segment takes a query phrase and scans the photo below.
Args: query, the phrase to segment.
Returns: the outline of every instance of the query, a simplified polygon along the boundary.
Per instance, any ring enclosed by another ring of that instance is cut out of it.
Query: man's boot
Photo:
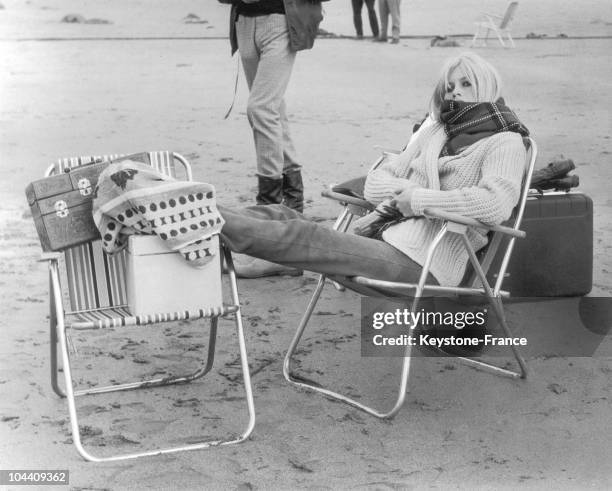
[[[263,205],[274,204],[281,204],[282,198],[283,178],[273,178],[262,176],[258,176],[258,192],[256,199],[257,204]]]
[[[301,213],[303,213],[304,207],[304,190],[301,172],[298,168],[298,170],[290,171],[283,174],[282,186],[283,202],[284,205]]]

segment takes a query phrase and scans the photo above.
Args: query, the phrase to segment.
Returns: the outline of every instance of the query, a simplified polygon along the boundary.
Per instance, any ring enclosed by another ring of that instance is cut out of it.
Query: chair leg
[[[528,374],[527,365],[515,346],[511,346],[512,351],[514,358],[519,366],[520,372],[513,371],[493,364],[471,358],[463,357],[457,357],[458,360],[464,364],[471,366],[477,369],[497,375],[513,378],[517,378],[526,379]],[[512,337],[503,311],[503,307],[501,303],[501,299],[499,297],[491,302],[499,322],[503,329],[504,333],[507,337]],[[440,350],[434,350],[440,353],[444,352]]]
[[[499,322],[502,327],[505,337],[512,337],[512,333],[507,322],[505,314],[501,297],[497,296],[491,300],[491,304],[495,310]],[[514,356],[520,368],[520,378],[526,378],[528,374],[528,369],[526,364],[523,358],[517,349],[513,344],[511,347]]]
[[[246,347],[240,309],[234,313],[239,345],[240,356],[249,414],[249,421],[245,431],[238,437],[232,434],[229,438],[221,440],[213,440],[182,446],[102,457],[95,456],[85,450],[82,443],[75,399],[77,395],[84,395],[73,390],[73,383],[68,346],[68,341],[61,300],[57,264],[51,263],[50,267],[52,292],[51,296],[57,316],[57,335],[59,342],[65,381],[65,392],[69,411],[73,441],[80,455],[87,461],[102,462],[117,461],[190,450],[195,450],[230,444],[239,443],[247,439],[254,427],[255,421],[254,407],[248,362],[246,356]],[[231,290],[234,303],[239,306],[235,273],[230,259],[230,265]],[[213,362],[209,360],[205,368],[195,373],[208,371]],[[211,324],[211,335],[214,330],[216,336],[216,322]]]
[[[53,286],[53,279],[50,272],[49,277],[50,303],[49,308],[50,350],[50,367],[51,385],[54,392],[60,397],[66,397],[66,395],[59,385],[58,374],[58,365],[57,361],[58,357],[57,313],[56,312],[56,305]]]
[[[137,382],[110,385],[79,390],[74,391],[75,396],[106,393],[144,388],[150,388],[178,384],[183,384],[191,382],[207,374],[211,369],[213,364],[218,320],[217,318],[211,318],[207,360],[205,365],[193,372],[188,374],[158,378]]]
[[[481,28],[479,24],[477,27],[477,29],[473,37],[469,47],[475,47],[479,36],[480,34]]]
[[[486,278],[486,276],[476,256],[467,239],[466,235],[462,235],[462,239],[464,243],[471,262],[478,277],[486,293],[487,298],[496,315],[506,337],[513,337],[506,320],[502,301],[501,297],[492,290]],[[500,375],[507,376],[513,378],[526,378],[528,373],[526,364],[516,347],[512,345],[511,347],[514,357],[520,368],[520,373],[488,363],[464,357],[457,358],[468,365]]]
[[[226,442],[229,443],[237,443],[246,440],[254,429],[255,421],[255,413],[252,389],[246,349],[246,345],[242,320],[239,296],[238,297],[237,281],[232,258],[230,250],[223,246],[223,251],[228,269],[230,284],[230,288],[233,304],[238,307],[234,314],[240,353],[241,366],[249,416],[249,421],[246,429],[240,438],[234,441]]]
[[[498,29],[495,29],[495,33],[501,45],[502,45],[505,49],[506,45],[504,42],[502,35]]]
[[[177,384],[189,383],[207,374],[213,367],[218,319],[211,317],[210,324],[209,345],[206,364],[192,373],[167,377],[151,379],[143,381],[120,384],[116,384],[79,390],[74,390],[74,395],[79,396],[129,390],[141,388],[149,388]],[[64,398],[66,394],[59,385],[58,378],[57,355],[58,336],[57,333],[57,320],[52,317],[50,330],[51,358],[51,384],[54,391],[57,395]]]
[[[351,398],[317,385],[304,379],[291,371],[291,361],[301,338],[322,292],[325,283],[326,277],[321,275],[314,292],[286,354],[283,365],[283,375],[288,382],[295,386],[313,390],[333,399],[343,402],[374,416],[382,419],[391,418],[396,415],[401,408],[405,400],[410,370],[411,352],[411,347],[407,346],[405,350],[402,365],[398,394],[396,401],[392,408],[386,412],[382,412],[361,403]],[[418,298],[415,298],[412,308],[415,312],[418,304]]]

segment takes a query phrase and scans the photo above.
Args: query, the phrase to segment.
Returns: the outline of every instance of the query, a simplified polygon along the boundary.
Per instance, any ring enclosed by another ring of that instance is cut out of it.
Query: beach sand
[[[242,73],[234,111],[226,121],[222,118],[231,101],[237,61],[229,57],[226,8],[211,0],[163,2],[129,1],[1,0],[0,19],[0,297],[0,469],[69,469],[71,489],[321,489],[504,488],[605,489],[612,485],[609,451],[612,429],[610,337],[595,357],[575,358],[530,353],[528,380],[506,380],[473,370],[449,358],[416,358],[405,406],[393,421],[381,421],[311,393],[293,390],[282,378],[282,359],[317,279],[316,275],[239,281],[258,420],[252,438],[241,445],[109,464],[84,463],[72,445],[66,403],[49,388],[48,276],[23,190],[58,157],[164,149],[180,152],[193,163],[195,179],[215,184],[222,203],[239,206],[253,202],[255,183],[254,151],[245,113],[247,90]],[[287,96],[291,128],[304,169],[308,217],[331,223],[339,209],[319,196],[329,183],[364,173],[379,152],[374,146],[401,148],[426,110],[426,102],[443,60],[465,48],[429,48],[433,35],[469,34],[479,10],[502,11],[506,2],[405,0],[402,5],[402,35],[410,36],[396,46],[354,40],[349,1],[328,2],[322,29],[344,37],[318,39],[313,50],[299,54]],[[612,7],[608,1],[521,1],[515,27],[516,49],[502,49],[495,43],[477,50],[497,65],[505,82],[504,98],[530,129],[540,148],[538,167],[561,154],[575,160],[581,188],[594,202],[594,297],[612,295],[611,100]],[[234,415],[238,429],[246,422],[232,323],[222,320],[214,369],[203,381],[191,385],[79,399],[88,448],[104,456],[114,448],[129,452],[140,445],[177,444],[235,430],[224,420]],[[359,339],[360,298],[327,288],[299,355],[304,373],[368,402],[389,407],[394,397],[398,359],[361,359]],[[195,348],[206,348],[208,331],[193,323],[157,328],[74,334],[79,385],[191,370],[200,358]],[[508,306],[510,324],[521,332],[553,331],[563,322],[551,304]],[[61,23],[68,13],[112,23]],[[196,14],[201,22],[185,24],[187,14]],[[525,39],[526,34],[548,35],[541,39]]]

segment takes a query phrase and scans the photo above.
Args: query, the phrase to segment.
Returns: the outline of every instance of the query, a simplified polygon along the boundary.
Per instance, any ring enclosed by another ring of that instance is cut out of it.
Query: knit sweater
[[[518,202],[525,165],[526,152],[520,135],[512,132],[501,132],[481,140],[463,149],[456,155],[438,158],[446,139],[443,124],[435,122],[424,126],[413,137],[405,150],[395,158],[369,173],[365,184],[365,198],[375,204],[394,197],[393,191],[401,187],[414,187],[410,205],[416,217],[389,227],[383,234],[383,240],[401,251],[422,266],[425,261],[428,248],[444,222],[436,219],[428,219],[422,216],[424,208],[436,208],[479,220],[487,224],[498,224],[509,218],[513,209]],[[463,278],[469,258],[458,234],[448,233],[438,247],[431,263],[431,273],[442,286],[458,286]],[[475,251],[487,245],[486,232],[469,229],[467,236]]]

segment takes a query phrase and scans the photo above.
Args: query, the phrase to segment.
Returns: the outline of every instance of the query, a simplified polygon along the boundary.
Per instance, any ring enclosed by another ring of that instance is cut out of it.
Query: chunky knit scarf
[[[525,137],[529,135],[529,131],[519,120],[513,111],[506,106],[502,98],[494,103],[469,103],[450,100],[443,103],[441,110],[440,118],[445,127],[445,131],[448,139],[439,156],[450,156],[458,154],[462,149],[482,139],[499,132],[506,131],[516,132]]]
[[[150,166],[129,160],[109,165],[100,176],[94,193],[93,210],[94,221],[100,232],[104,250],[109,253],[113,253],[124,248],[127,244],[127,237],[132,234],[155,234],[172,250],[180,252],[190,265],[197,267],[205,265],[217,255],[217,242],[211,240],[213,235],[219,233],[224,222],[216,207],[214,188],[209,184],[187,181],[179,181],[158,172]]]

